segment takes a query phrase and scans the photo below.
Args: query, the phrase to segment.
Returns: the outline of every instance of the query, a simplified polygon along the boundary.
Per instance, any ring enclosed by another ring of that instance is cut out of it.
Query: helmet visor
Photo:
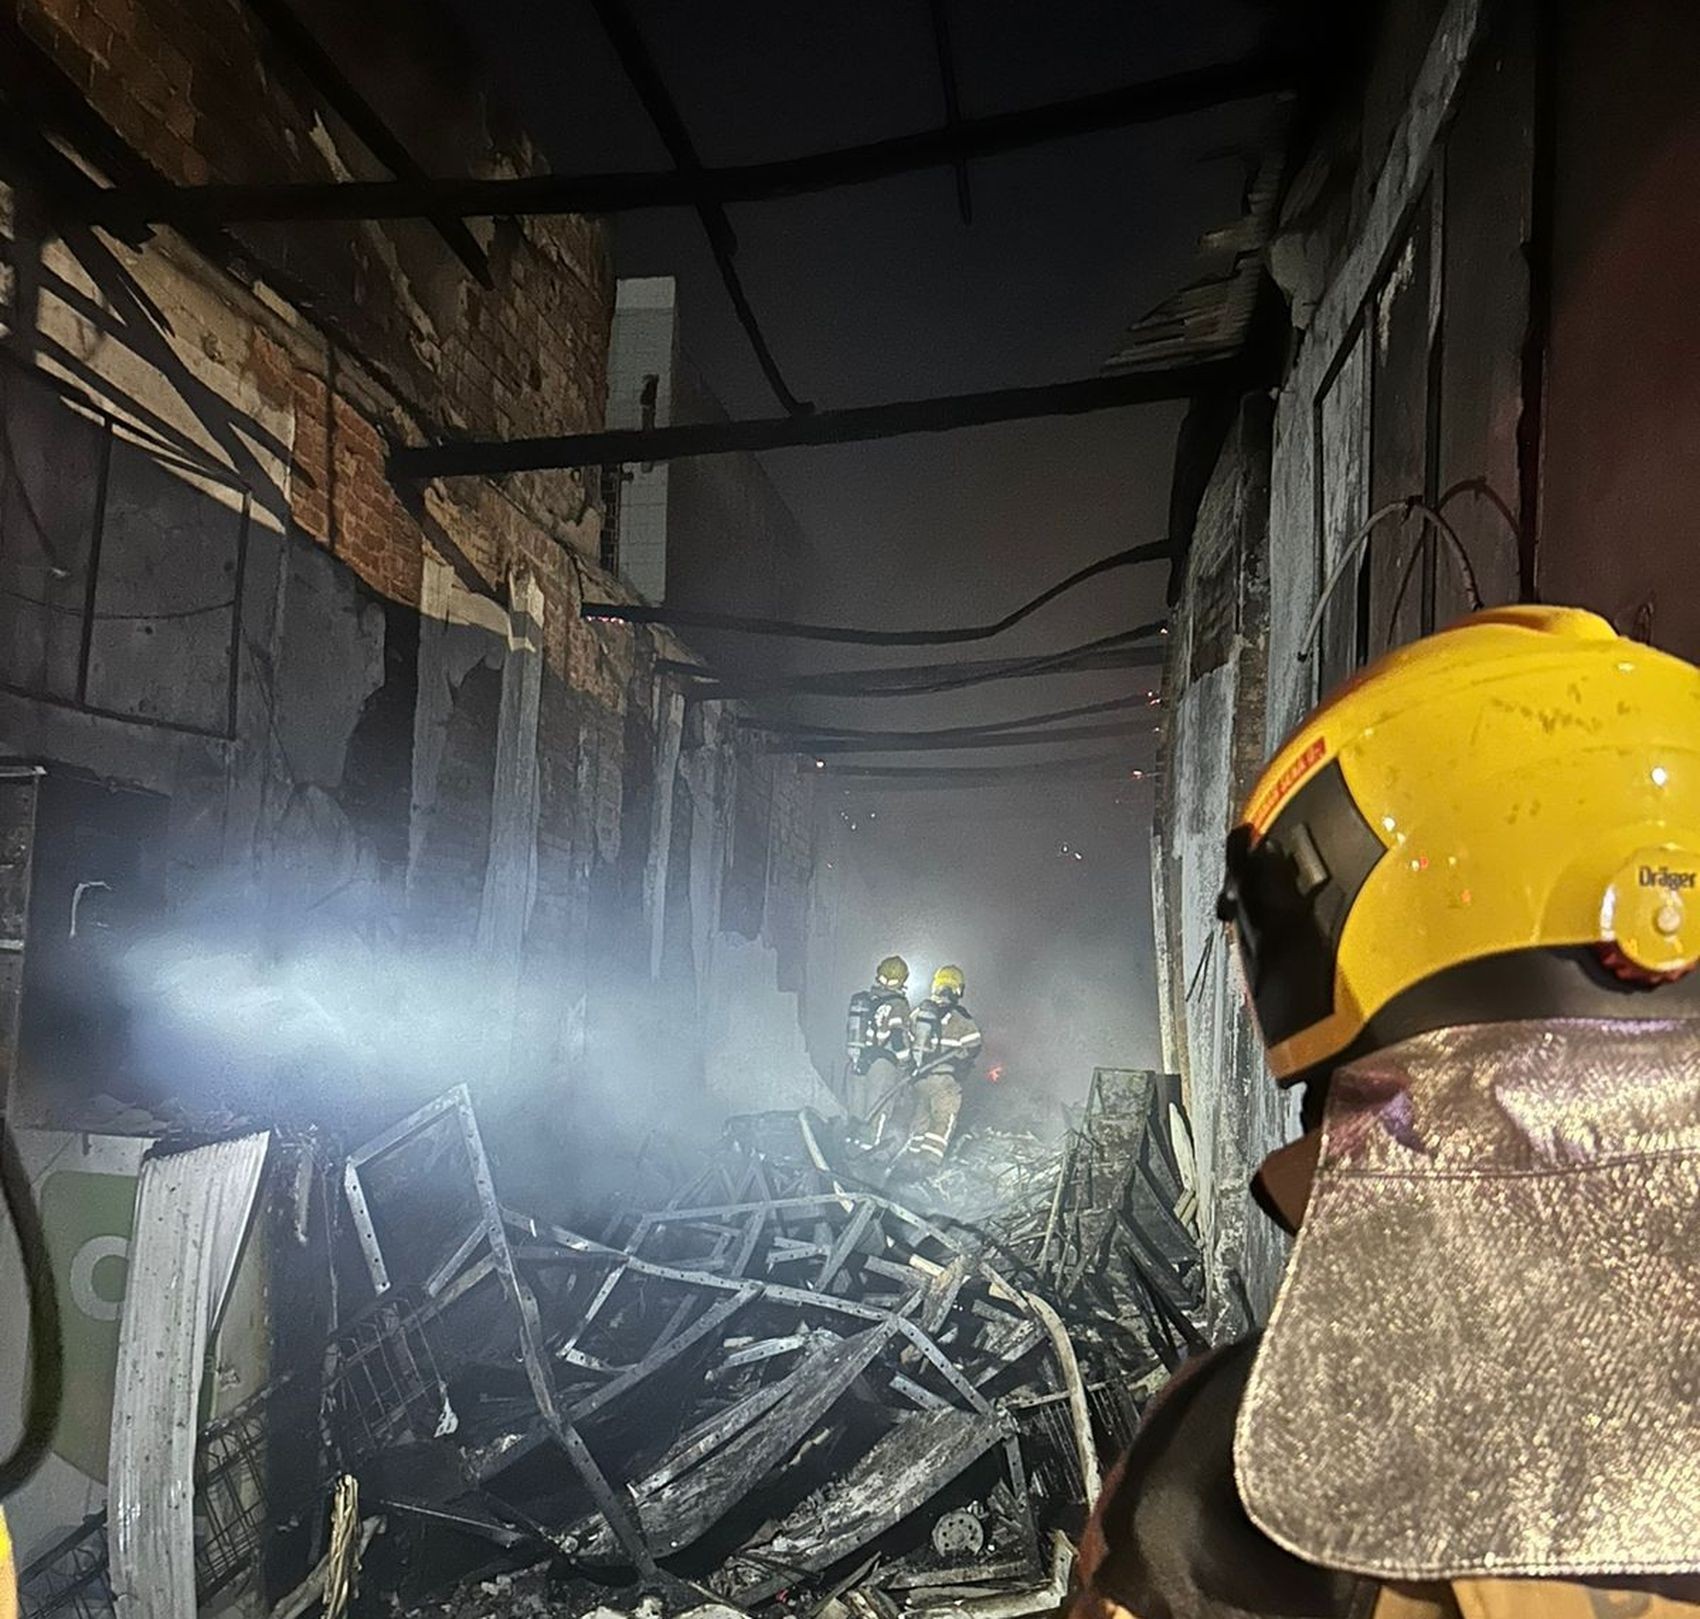
[[[1337,761],[1320,770],[1292,799],[1260,839],[1249,825],[1237,826],[1227,842],[1227,879],[1218,903],[1218,915],[1234,923],[1247,987],[1265,1043],[1273,1047],[1327,1018],[1333,1010],[1339,945],[1352,904],[1386,848],[1355,805]]]

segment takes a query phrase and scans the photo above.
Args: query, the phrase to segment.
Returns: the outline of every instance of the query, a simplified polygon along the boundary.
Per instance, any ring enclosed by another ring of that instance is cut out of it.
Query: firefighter
[[[849,1064],[845,1101],[847,1109],[857,1119],[866,1118],[898,1085],[910,1062],[910,1003],[906,992],[910,970],[902,956],[892,955],[879,962],[871,988],[856,993],[849,1002],[847,1040]]]
[[[959,966],[942,966],[933,977],[929,998],[916,1008],[911,1020],[913,1074],[911,1128],[900,1164],[911,1173],[924,1174],[942,1162],[949,1148],[962,1107],[965,1082],[981,1050],[982,1033],[963,1002],[966,981]]]
[[[1250,999],[1277,1084],[1303,1087],[1303,1134],[1259,1171],[1258,1200],[1298,1236],[1266,1332],[1188,1364],[1153,1408],[1102,1494],[1082,1542],[1069,1619],[1250,1615],[1495,1619],[1700,1616],[1700,1272],[1693,1211],[1700,1203],[1700,671],[1577,610],[1521,607],[1482,613],[1383,658],[1310,717],[1269,765],[1231,839],[1221,913],[1233,924]]]

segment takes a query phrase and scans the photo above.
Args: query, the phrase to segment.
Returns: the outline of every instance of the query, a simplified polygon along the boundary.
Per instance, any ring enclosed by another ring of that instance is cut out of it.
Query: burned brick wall
[[[206,1044],[174,1049],[177,1072],[215,1067],[224,1077],[181,1107],[290,1105],[307,1114],[393,1113],[452,1079],[502,1087],[489,1124],[494,1151],[528,1139],[527,1108],[559,1124],[593,1106],[596,1080],[656,1049],[654,1107],[676,1074],[702,1090],[710,1000],[731,997],[745,1021],[797,1019],[811,784],[788,774],[784,791],[736,751],[717,704],[691,716],[692,747],[680,748],[679,700],[655,665],[686,650],[660,632],[580,620],[583,600],[624,593],[597,565],[600,516],[577,472],[399,488],[386,476],[388,446],[463,431],[504,437],[601,425],[612,287],[604,227],[578,218],[471,225],[477,251],[422,222],[241,229],[222,237],[162,229],[142,246],[78,227],[57,228],[50,169],[0,173],[5,469],[0,491],[0,742],[6,752],[155,795],[166,918],[192,947],[263,940],[267,962],[316,973],[283,1085],[217,1062]],[[62,134],[103,178],[246,182],[336,180],[384,173],[289,48],[235,0],[23,0],[12,70],[87,108]],[[528,145],[473,88],[453,26],[433,8],[384,3],[355,14],[314,0],[299,15],[407,148],[435,172],[518,173],[538,166]],[[749,898],[759,964],[716,962],[734,803],[784,825],[785,861],[758,871]],[[697,982],[671,1002],[665,1040],[645,1039],[671,914]],[[216,980],[180,960],[174,995],[216,997]],[[403,960],[422,1005],[409,1041],[405,998],[384,975]],[[230,983],[210,1022],[236,1024],[253,979]],[[361,996],[388,1019],[373,1052]],[[41,1095],[47,1114],[91,1100]],[[248,1006],[250,1027],[279,1021]]]
[[[248,227],[233,233],[244,266],[308,308],[327,335],[377,368],[397,398],[436,426],[499,436],[526,430],[567,432],[601,424],[612,285],[605,235],[591,220],[560,219],[467,226],[485,256],[492,287],[483,289],[434,226],[421,222]],[[241,0],[21,0],[18,20],[66,82],[155,174],[180,184],[312,181],[383,177],[387,172],[332,110],[299,59]],[[524,137],[487,106],[468,73],[475,57],[446,8],[389,0],[353,8],[315,0],[293,9],[407,151],[429,171],[496,175],[537,171],[540,163]],[[343,445],[357,469],[368,447],[346,404],[335,407],[334,346],[313,376],[322,384],[317,429],[303,433],[304,467],[331,488]],[[586,503],[578,476],[522,481],[543,511],[570,523]],[[316,407],[303,398],[297,416],[311,424]]]

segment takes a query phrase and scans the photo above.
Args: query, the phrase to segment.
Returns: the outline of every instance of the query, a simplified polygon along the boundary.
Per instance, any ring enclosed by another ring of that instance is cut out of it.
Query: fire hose
[[[894,1084],[883,1093],[869,1112],[868,1118],[876,1117],[897,1095],[903,1088],[916,1082],[930,1073],[958,1059],[959,1054],[954,1051],[943,1054],[909,1073],[902,1074]]]

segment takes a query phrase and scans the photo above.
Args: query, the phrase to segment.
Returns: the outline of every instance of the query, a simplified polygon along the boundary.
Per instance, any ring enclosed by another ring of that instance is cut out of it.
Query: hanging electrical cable
[[[1151,734],[1156,728],[1147,722],[1122,722],[1051,730],[1045,729],[972,733],[960,737],[940,739],[894,733],[871,733],[862,738],[811,736],[772,740],[758,750],[766,754],[827,756],[844,754],[994,749],[1009,747],[1025,747]]]
[[[1166,632],[1162,621],[1156,621],[1055,652],[1028,657],[823,672],[818,674],[776,677],[719,677],[700,665],[674,660],[657,660],[657,669],[695,676],[699,683],[685,694],[694,700],[719,700],[756,696],[825,695],[851,698],[920,695],[951,691],[988,682],[1054,673],[1158,666],[1164,661],[1165,647],[1152,639]]]
[[[1296,656],[1298,662],[1305,663],[1314,655],[1316,639],[1328,607],[1338,587],[1361,557],[1378,528],[1390,518],[1415,516],[1434,529],[1456,558],[1472,611],[1480,610],[1484,603],[1469,553],[1455,530],[1442,513],[1418,496],[1413,495],[1389,502],[1371,514],[1344,546],[1317,599]]]
[[[861,645],[920,646],[958,644],[991,638],[1008,630],[1063,595],[1094,578],[1118,569],[1171,558],[1171,545],[1165,540],[1134,547],[1103,557],[1063,579],[999,619],[986,624],[943,629],[877,630],[813,624],[658,605],[586,601],[580,608],[585,620],[620,622]]]
[[[1155,696],[1150,690],[1125,696],[1018,718],[973,725],[926,730],[879,731],[830,726],[800,721],[775,721],[741,714],[733,719],[734,728],[747,731],[759,731],[773,737],[800,736],[860,739],[895,737],[948,740],[960,737],[1034,728],[1052,723],[1138,707],[1152,706]]]
[[[816,773],[848,781],[899,784],[935,784],[943,786],[993,785],[1007,781],[1034,780],[1040,782],[1086,776],[1107,779],[1142,779],[1146,772],[1141,768],[1130,769],[1121,753],[1108,751],[1073,759],[997,766],[897,766],[818,763]]]

